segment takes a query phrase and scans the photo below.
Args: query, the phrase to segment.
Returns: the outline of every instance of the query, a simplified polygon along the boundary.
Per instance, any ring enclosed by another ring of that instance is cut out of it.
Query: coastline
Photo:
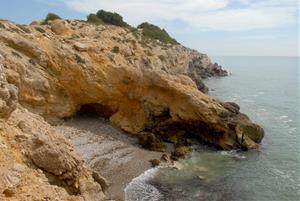
[[[156,159],[160,159],[163,153],[159,152],[151,151],[140,148],[136,138],[129,137],[126,133],[110,125],[108,121],[98,117],[82,117],[78,116],[65,121],[62,125],[54,127],[58,130],[65,136],[74,147],[76,152],[79,153],[89,167],[95,172],[104,177],[108,180],[109,186],[106,190],[106,194],[113,199],[120,200],[125,200],[125,188],[132,180],[152,168],[151,164],[148,160]]]
[[[38,171],[43,177],[49,177],[43,184],[46,188],[41,190],[50,199],[63,196],[87,200],[121,200],[125,198],[124,189],[132,180],[159,163],[159,159],[167,161],[165,153],[150,151],[140,148],[140,146],[153,150],[172,152],[172,157],[181,157],[191,152],[191,140],[195,138],[200,142],[205,142],[227,150],[240,148],[247,149],[256,149],[264,136],[264,131],[260,126],[254,123],[244,114],[239,111],[240,107],[232,102],[221,102],[205,94],[208,89],[201,81],[206,78],[226,76],[228,72],[216,63],[212,63],[208,56],[178,44],[149,43],[145,45],[142,32],[135,32],[122,27],[107,25],[95,26],[85,22],[65,20],[55,20],[48,24],[33,24],[29,26],[20,26],[8,21],[0,21],[1,28],[0,77],[3,86],[0,92],[1,111],[0,116],[7,128],[2,132],[6,147],[22,156],[28,163],[21,162],[33,172]],[[15,196],[28,196],[11,190],[11,185],[21,192],[18,182],[11,184],[8,179],[1,188],[6,197]],[[23,114],[14,113],[18,116],[24,116],[24,122],[17,122],[12,126],[6,122],[17,107],[30,111]],[[35,126],[28,126],[28,116],[35,114]],[[12,140],[11,126],[15,129],[17,143]],[[54,195],[50,190],[59,186],[59,195]],[[5,168],[14,175],[11,165]],[[44,124],[47,129],[40,129],[40,124]],[[140,142],[136,139],[128,136],[137,136]],[[62,125],[52,125],[63,121]],[[18,162],[18,156],[13,159]],[[168,147],[162,146],[167,142]],[[21,143],[21,147],[16,148]]]

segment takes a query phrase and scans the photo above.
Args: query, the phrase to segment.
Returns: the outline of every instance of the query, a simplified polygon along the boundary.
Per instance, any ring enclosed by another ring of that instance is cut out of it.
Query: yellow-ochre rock
[[[206,55],[179,45],[163,44],[153,41],[145,44],[140,33],[134,34],[130,29],[107,25],[93,25],[78,21],[56,20],[47,25],[18,26],[8,21],[0,21],[0,158],[1,162],[0,179],[0,196],[17,194],[20,201],[25,197],[17,186],[27,187],[29,181],[39,194],[27,189],[31,193],[31,200],[38,200],[47,197],[64,200],[98,200],[104,199],[103,188],[92,177],[92,172],[85,166],[80,158],[60,133],[53,133],[49,124],[45,120],[52,123],[74,115],[81,109],[91,110],[109,119],[114,125],[134,135],[150,134],[166,141],[179,140],[192,136],[223,149],[232,149],[236,148],[249,149],[257,148],[264,135],[263,129],[250,121],[246,115],[240,113],[237,105],[233,103],[223,103],[203,93],[208,90],[200,79],[215,75],[220,76],[227,75],[218,64],[212,64]],[[49,180],[58,186],[50,185]]]
[[[197,85],[188,75],[193,65],[195,70],[201,64],[204,68],[214,68],[214,72],[219,70],[206,56],[179,45],[164,47],[151,43],[142,45],[138,36],[134,36],[129,29],[112,26],[96,26],[77,21],[68,21],[56,20],[49,26],[43,27],[45,31],[44,36],[35,30],[30,34],[17,31],[17,26],[8,22],[1,22],[6,28],[1,30],[0,38],[4,61],[4,67],[7,72],[7,79],[18,88],[20,104],[51,121],[75,115],[82,106],[89,105],[95,109],[101,111],[117,126],[130,133],[137,134],[146,129],[164,138],[165,133],[176,128],[197,136],[203,140],[225,149],[238,148],[254,148],[261,140],[263,136],[263,130],[249,120],[247,116],[233,110],[230,104],[221,103],[198,90]],[[65,25],[71,33],[58,35],[52,32],[55,24]],[[119,52],[111,51],[117,46]],[[202,70],[201,76],[206,73]],[[165,56],[164,60],[160,56]]]

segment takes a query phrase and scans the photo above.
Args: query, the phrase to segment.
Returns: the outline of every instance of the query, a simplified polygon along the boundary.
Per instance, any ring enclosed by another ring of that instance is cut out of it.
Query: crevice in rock
[[[43,172],[46,177],[47,177],[49,184],[54,185],[59,187],[64,188],[69,195],[79,195],[80,193],[79,189],[77,189],[73,187],[69,184],[67,180],[62,180],[57,176],[42,169]]]
[[[183,121],[177,122],[173,121],[168,111],[159,116],[151,116],[151,122],[141,134],[142,140],[140,140],[140,143],[148,145],[143,147],[151,150],[164,142],[172,143],[175,147],[186,146],[190,146],[193,139],[196,139],[201,142],[210,146],[214,147],[218,149],[222,149],[222,147],[216,146],[217,142],[223,138],[225,134],[221,131],[218,131],[205,123],[200,121],[194,122],[187,122]],[[155,147],[149,147],[150,145]],[[148,143],[143,143],[145,141]]]
[[[90,103],[88,104],[84,104],[80,106],[75,116],[92,117],[102,117],[106,119],[107,119],[114,113],[110,108],[99,103]]]

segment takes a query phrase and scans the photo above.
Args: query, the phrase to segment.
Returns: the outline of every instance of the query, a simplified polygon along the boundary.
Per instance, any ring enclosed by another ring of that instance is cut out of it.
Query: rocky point
[[[53,130],[52,125],[57,124],[80,112],[91,111],[107,119],[115,126],[138,138],[144,147],[164,151],[164,141],[177,145],[176,155],[180,156],[189,151],[190,138],[196,139],[222,149],[256,149],[264,136],[263,128],[251,122],[246,115],[239,112],[239,106],[234,103],[223,103],[207,95],[207,88],[201,80],[213,76],[224,76],[228,74],[217,63],[213,64],[207,56],[178,44],[165,44],[158,41],[144,41],[141,32],[134,32],[129,28],[119,27],[111,25],[95,25],[80,21],[55,20],[43,25],[36,23],[29,25],[18,25],[8,21],[0,21],[0,150],[1,171],[0,196],[17,200],[38,200],[45,199],[54,200],[58,198],[64,200],[104,200],[105,179],[91,171],[62,134]]]

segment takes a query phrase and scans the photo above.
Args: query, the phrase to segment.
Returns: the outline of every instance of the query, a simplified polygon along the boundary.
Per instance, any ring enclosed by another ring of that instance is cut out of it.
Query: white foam
[[[297,129],[298,128],[292,127],[288,129],[288,133],[290,133],[290,134],[295,132]]]
[[[220,154],[223,155],[238,159],[244,159],[247,157],[243,155],[236,152],[237,151],[231,150],[233,151],[221,151]]]
[[[254,101],[252,100],[246,99],[241,100],[244,102],[250,103],[254,103]]]
[[[287,123],[294,121],[290,119],[289,119],[282,122]]]
[[[258,95],[256,94],[252,94],[254,95],[247,95],[250,97],[258,97]]]
[[[142,174],[139,176],[135,178],[128,184],[124,190],[125,192],[125,200],[128,201],[157,201],[162,200],[162,196],[158,190],[152,185],[146,182],[148,181],[155,176],[155,175],[158,170],[158,168],[153,168],[146,171]]]
[[[275,177],[280,177],[284,179],[286,179],[294,183],[295,181],[291,175],[286,171],[275,168],[270,168],[270,169]]]
[[[284,115],[283,115],[278,118],[280,119],[285,119],[289,117],[285,115]]]

